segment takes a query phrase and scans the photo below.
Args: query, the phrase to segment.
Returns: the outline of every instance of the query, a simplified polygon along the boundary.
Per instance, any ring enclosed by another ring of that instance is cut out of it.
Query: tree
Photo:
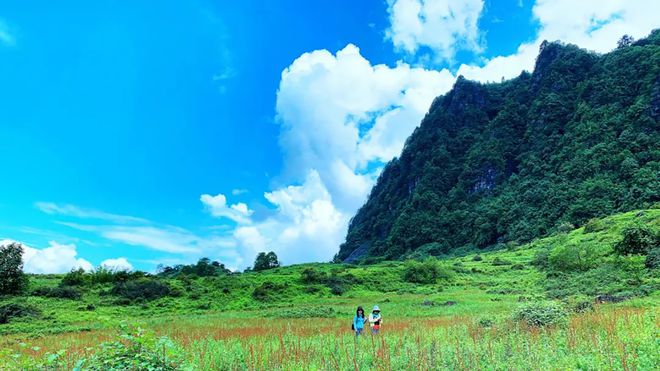
[[[631,224],[625,227],[622,233],[623,239],[614,245],[614,249],[619,255],[640,254],[644,255],[660,244],[660,237],[655,231],[644,225]]]
[[[617,48],[622,48],[627,47],[633,44],[634,40],[634,39],[632,36],[628,35],[624,35],[618,40],[617,44]]]
[[[0,246],[0,278],[0,295],[14,295],[22,293],[26,289],[28,282],[27,277],[23,271],[23,262],[22,257],[24,250],[21,244],[15,243],[11,243],[7,245]]]
[[[279,267],[280,265],[276,254],[272,251],[267,253],[261,251],[256,257],[253,270],[256,271],[260,271]]]

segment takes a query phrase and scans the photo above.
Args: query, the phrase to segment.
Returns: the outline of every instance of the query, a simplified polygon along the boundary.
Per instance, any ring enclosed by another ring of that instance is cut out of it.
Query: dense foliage
[[[280,266],[277,255],[273,251],[266,253],[261,251],[256,257],[253,269],[255,271],[259,271],[276,268]]]
[[[407,141],[400,157],[387,164],[366,203],[352,220],[345,241],[335,259],[350,262],[375,258],[398,259],[422,250],[424,254],[438,256],[456,251],[487,247],[508,241],[526,241],[555,232],[567,232],[584,224],[592,218],[649,206],[660,200],[660,32],[656,30],[647,38],[636,42],[626,39],[611,53],[598,55],[568,44],[543,43],[533,73],[523,73],[515,79],[497,84],[481,84],[459,77],[451,91],[435,100],[423,121]]]
[[[158,266],[158,275],[162,277],[176,277],[181,275],[192,276],[205,277],[222,275],[231,273],[231,271],[223,264],[217,261],[212,261],[208,258],[200,258],[196,264],[185,265],[181,264],[173,266]]]
[[[19,294],[24,291],[27,286],[27,278],[23,271],[23,262],[22,258],[23,252],[23,248],[20,244],[14,243],[7,244],[9,245],[0,246],[0,295],[10,295]]]

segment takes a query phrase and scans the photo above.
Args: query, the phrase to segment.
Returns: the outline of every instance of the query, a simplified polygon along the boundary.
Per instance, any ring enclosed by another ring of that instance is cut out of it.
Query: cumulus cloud
[[[345,236],[348,219],[347,214],[340,212],[333,203],[330,194],[323,184],[317,171],[311,169],[302,184],[286,186],[265,194],[265,198],[276,207],[277,212],[264,220],[256,222],[252,226],[240,227],[235,230],[234,235],[239,245],[241,256],[245,257],[243,263],[249,263],[258,252],[265,251],[275,251],[282,261],[287,264],[312,261],[327,261],[332,258],[341,240]]]
[[[25,272],[38,274],[59,273],[65,273],[73,269],[83,268],[84,270],[89,271],[93,269],[93,265],[87,260],[78,257],[76,246],[72,244],[59,244],[53,241],[49,241],[49,246],[41,249],[35,248],[22,244],[24,251],[23,259]],[[21,243],[12,240],[0,240],[0,246],[14,242]]]
[[[276,109],[278,120],[281,124],[280,144],[284,152],[286,168],[284,176],[301,182],[311,169],[317,171],[321,181],[327,189],[335,205],[342,210],[352,210],[363,201],[376,175],[368,171],[374,162],[386,162],[399,153],[406,138],[419,123],[434,97],[440,92],[446,91],[453,84],[454,78],[447,70],[433,71],[417,68],[401,63],[394,67],[383,65],[373,65],[361,55],[357,47],[350,44],[334,55],[326,50],[319,50],[301,55],[283,72],[277,95]]]
[[[131,265],[125,257],[120,257],[115,259],[107,259],[101,262],[100,266],[110,270],[117,271],[131,271],[135,268]]]
[[[349,219],[365,200],[384,162],[399,154],[407,137],[418,124],[435,96],[449,89],[456,78],[448,71],[432,71],[400,63],[393,67],[372,64],[362,56],[356,46],[349,44],[334,55],[326,50],[318,50],[302,55],[283,71],[276,102],[277,119],[281,126],[280,144],[284,153],[286,167],[282,177],[284,185],[264,194],[265,199],[275,208],[275,213],[264,220],[255,221],[248,227],[238,227],[233,234],[242,256],[250,260],[258,251],[273,250],[287,263],[330,260],[337,250],[345,235]],[[218,202],[220,211],[212,214],[226,218],[229,209],[224,196]]]
[[[254,212],[248,208],[246,204],[240,203],[229,205],[226,198],[223,194],[218,194],[214,196],[207,194],[202,194],[200,200],[205,206],[209,213],[215,217],[222,217],[230,219],[240,224],[246,224],[250,223],[249,216]]]
[[[470,50],[476,52],[480,52],[478,21],[484,6],[484,0],[388,0],[388,10],[390,27],[386,32],[386,36],[393,44],[397,48],[414,55],[421,47],[428,47],[434,52],[435,56],[445,60],[451,61],[458,50]]]
[[[656,14],[660,13],[660,2],[650,2],[643,0],[618,0],[608,1],[586,0],[577,2],[568,0],[538,0],[533,7],[533,16],[540,26],[537,37],[533,42],[521,44],[515,53],[507,56],[497,56],[488,60],[482,65],[462,65],[457,72],[469,79],[485,82],[515,77],[523,70],[531,71],[542,40],[554,41],[558,40],[602,53],[612,50],[620,38],[625,34],[638,38],[644,37],[658,25]]]

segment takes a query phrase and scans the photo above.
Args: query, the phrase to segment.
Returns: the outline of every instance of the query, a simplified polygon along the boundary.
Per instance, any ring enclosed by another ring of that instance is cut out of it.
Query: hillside
[[[12,318],[0,327],[0,334],[39,334],[96,330],[112,326],[127,318],[159,321],[176,316],[194,317],[210,315],[226,318],[269,317],[291,318],[306,317],[349,317],[356,306],[379,303],[387,308],[389,316],[405,316],[409,314],[428,316],[454,314],[477,315],[485,310],[494,316],[505,315],[522,300],[559,299],[571,302],[583,300],[591,303],[598,294],[625,299],[644,298],[657,305],[660,278],[657,267],[645,267],[644,255],[618,256],[613,250],[613,245],[622,239],[622,231],[629,226],[643,226],[657,235],[660,228],[660,208],[618,214],[590,222],[586,227],[560,233],[519,246],[510,246],[506,249],[444,260],[420,262],[387,262],[366,266],[320,263],[289,266],[258,272],[223,274],[205,277],[182,275],[177,278],[116,276],[101,277],[105,282],[93,283],[94,273],[86,273],[86,281],[75,275],[36,275],[31,277],[29,292],[24,296],[0,298],[0,306],[14,303],[35,309],[38,315]],[[459,303],[454,307],[420,305],[426,300],[439,304],[451,301]],[[169,290],[155,290],[164,287]]]
[[[649,37],[600,56],[574,46],[555,42],[542,44],[533,73],[524,73],[512,80],[496,84],[481,84],[459,77],[451,91],[435,100],[421,124],[408,139],[400,156],[386,165],[367,201],[351,221],[345,242],[336,257],[336,261],[356,262],[430,255],[438,256],[487,247],[512,241],[520,243],[550,234],[567,226],[581,226],[592,218],[649,206],[660,199],[660,32],[656,30]]]
[[[326,369],[330,359],[337,369],[531,369],[616,369],[653,369],[660,361],[656,336],[660,281],[660,208],[628,212],[590,221],[585,227],[572,230],[565,229],[548,237],[494,251],[441,260],[433,259],[360,265],[318,263],[281,267],[257,272],[229,273],[221,269],[209,276],[186,273],[175,277],[98,270],[94,272],[30,276],[30,288],[24,295],[0,297],[0,364],[7,369],[35,370],[48,369],[188,369],[192,370],[277,369]],[[357,340],[349,325],[358,304],[368,309],[378,303],[385,317],[383,333]],[[643,253],[627,254],[620,246]]]

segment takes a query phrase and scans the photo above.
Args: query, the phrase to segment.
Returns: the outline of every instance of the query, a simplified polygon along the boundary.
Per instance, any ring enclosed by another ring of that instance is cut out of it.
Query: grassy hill
[[[152,296],[159,289],[141,287],[137,296],[128,289],[132,281],[66,287],[81,296],[67,292],[61,294],[63,275],[30,276],[31,295],[1,298],[0,307],[12,304],[35,309],[35,313],[9,319],[8,323],[0,325],[5,361],[13,354],[22,354],[18,359],[33,359],[62,348],[70,349],[60,357],[71,363],[96,344],[113,338],[112,332],[121,323],[140,323],[144,327],[187,343],[192,333],[196,341],[213,339],[219,333],[233,340],[237,336],[247,342],[237,346],[235,362],[242,362],[260,336],[271,337],[279,333],[289,342],[293,325],[310,332],[296,337],[303,339],[314,334],[315,323],[337,335],[336,340],[350,335],[350,321],[358,304],[368,308],[378,303],[387,319],[391,337],[398,331],[406,335],[411,322],[430,323],[432,329],[461,325],[461,332],[478,323],[503,327],[512,326],[513,313],[522,306],[554,299],[572,316],[579,316],[612,313],[610,309],[592,309],[598,295],[605,302],[622,302],[605,308],[628,308],[625,316],[641,315],[639,321],[652,333],[654,316],[658,314],[660,278],[657,268],[648,268],[645,255],[619,255],[613,248],[622,239],[627,228],[641,228],[656,233],[660,228],[660,208],[633,211],[591,221],[581,228],[561,231],[552,236],[521,245],[509,244],[505,249],[482,252],[444,260],[396,261],[360,266],[345,264],[306,264],[282,267],[260,272],[237,273],[211,277],[180,276],[176,278],[140,277],[134,283],[163,284],[168,290]],[[195,357],[183,343],[183,358]],[[20,343],[36,346],[39,350],[21,349]],[[73,298],[38,296],[34,294],[68,296]],[[220,342],[214,345],[223,349],[230,343]]]

